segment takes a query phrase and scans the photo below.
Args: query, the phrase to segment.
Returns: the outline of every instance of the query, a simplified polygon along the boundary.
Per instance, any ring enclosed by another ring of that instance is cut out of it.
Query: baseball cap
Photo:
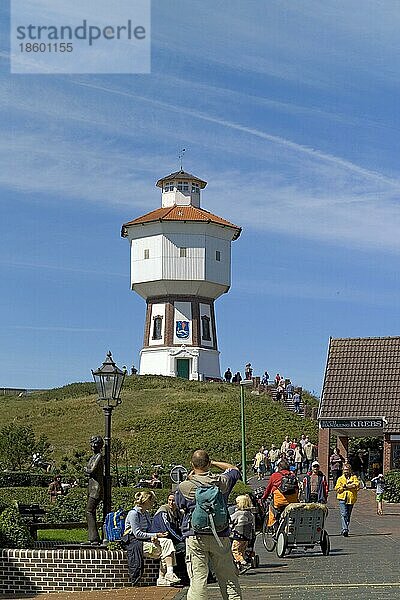
[[[313,461],[312,465],[311,465],[312,467],[316,466],[320,466],[319,462],[317,461]]]

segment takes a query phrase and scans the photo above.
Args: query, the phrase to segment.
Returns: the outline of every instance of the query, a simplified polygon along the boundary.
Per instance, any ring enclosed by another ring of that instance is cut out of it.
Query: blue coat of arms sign
[[[188,339],[189,337],[189,322],[187,321],[176,321],[176,337],[180,339]]]

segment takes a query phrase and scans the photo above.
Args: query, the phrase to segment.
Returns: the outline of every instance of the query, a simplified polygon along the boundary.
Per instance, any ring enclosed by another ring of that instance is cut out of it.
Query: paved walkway
[[[330,510],[326,524],[331,543],[331,554],[325,558],[319,549],[293,551],[290,555],[280,559],[273,553],[266,552],[259,536],[256,547],[260,557],[260,567],[249,571],[240,578],[244,600],[358,600],[377,599],[381,600],[400,599],[399,545],[400,541],[400,505],[384,505],[385,514],[381,517],[376,516],[375,493],[372,489],[359,491],[358,501],[353,511],[349,538],[343,538],[340,534],[340,515],[333,491],[328,504]],[[210,600],[222,599],[217,586],[210,587]],[[176,598],[186,598],[184,594]]]

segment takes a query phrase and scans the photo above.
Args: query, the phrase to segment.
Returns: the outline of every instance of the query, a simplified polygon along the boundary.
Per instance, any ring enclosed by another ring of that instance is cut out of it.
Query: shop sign
[[[341,429],[376,429],[384,427],[384,420],[381,418],[372,418],[370,419],[321,419],[319,422],[320,428]]]

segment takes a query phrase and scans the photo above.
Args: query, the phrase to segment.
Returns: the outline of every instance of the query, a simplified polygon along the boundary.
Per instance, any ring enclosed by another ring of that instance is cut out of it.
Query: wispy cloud
[[[307,189],[296,182],[289,186],[285,182],[272,180],[266,175],[248,174],[248,185],[239,175],[231,173],[227,178],[230,183],[230,191],[228,196],[221,195],[215,200],[210,202],[209,208],[223,214],[229,214],[232,221],[249,229],[265,232],[269,231],[281,234],[286,243],[295,243],[300,237],[327,243],[344,245],[348,247],[370,249],[398,253],[400,249],[400,240],[397,233],[400,227],[400,209],[396,194],[386,193],[379,189],[372,190],[369,186],[359,184],[352,189],[349,181],[347,190],[346,179],[337,182],[324,179],[317,181]],[[217,174],[213,185],[216,189],[223,184],[224,174]]]
[[[105,86],[81,82],[75,84],[112,94],[130,97],[135,100],[145,102],[157,107],[205,121],[227,128],[256,137],[271,143],[281,146],[290,151],[310,157],[313,159],[327,162],[353,172],[366,178],[392,186],[397,189],[400,189],[400,180],[396,180],[378,172],[372,171],[343,158],[295,142],[280,136],[272,135],[267,132],[238,123],[175,104],[173,104],[129,92],[124,91]]]
[[[198,143],[216,153],[218,147],[231,153],[241,165],[236,171],[219,165],[211,169],[209,156],[201,162],[211,181],[204,198],[203,205],[248,227],[262,231],[280,231],[285,234],[364,247],[368,246],[397,252],[399,248],[397,232],[400,225],[400,217],[397,199],[400,183],[397,179],[343,158],[268,132],[201,111],[110,86],[74,79],[74,88],[101,93],[106,106],[113,105],[113,101],[105,102],[104,97],[120,98],[135,107],[136,120],[147,118],[146,132],[136,132],[136,143],[144,144],[149,131],[157,131],[160,136],[170,139],[176,133],[176,123],[171,118],[171,114],[186,120]],[[66,197],[113,206],[130,206],[129,217],[136,211],[145,212],[154,207],[159,192],[149,185],[153,179],[155,166],[167,169],[165,156],[154,156],[150,148],[144,147],[143,154],[135,147],[124,150],[109,141],[92,143],[90,136],[77,144],[74,139],[64,139],[57,128],[52,136],[42,129],[32,134],[20,129],[4,134],[0,142],[0,156],[3,166],[0,176],[0,183],[12,189]],[[257,167],[249,167],[249,156],[256,157]],[[148,117],[155,108],[158,116],[154,123]],[[105,118],[100,104],[98,120]],[[17,170],[15,156],[23,167]],[[226,188],[229,181],[229,193],[220,194]]]
[[[190,58],[192,62],[200,62],[219,66],[234,73],[249,72],[283,81],[294,82],[320,89],[331,89],[340,84],[346,85],[346,91],[355,90],[361,85],[365,91],[366,76],[377,81],[398,79],[399,67],[393,52],[398,42],[398,30],[400,22],[399,4],[396,0],[361,3],[356,0],[349,0],[326,4],[316,0],[303,0],[300,4],[289,0],[271,0],[267,2],[232,0],[228,10],[222,10],[218,3],[205,0],[200,3],[192,3],[190,24],[183,19],[180,23],[179,35],[172,38],[169,34],[168,23],[176,18],[177,12],[170,9],[170,4],[160,4],[157,12],[160,20],[167,24],[167,31],[155,36],[155,42],[166,51],[172,48]],[[175,3],[179,13],[185,14],[185,4],[182,0]]]

